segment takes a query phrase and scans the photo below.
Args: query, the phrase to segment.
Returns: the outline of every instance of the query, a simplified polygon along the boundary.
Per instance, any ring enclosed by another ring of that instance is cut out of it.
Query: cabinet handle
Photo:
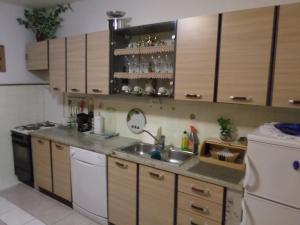
[[[38,142],[38,143],[43,144],[45,143],[43,141],[39,139]]]
[[[209,189],[203,189],[197,188],[193,186],[191,188],[192,191],[197,193],[198,194],[204,195],[208,195],[210,191]]]
[[[300,105],[300,100],[298,100],[290,99],[289,102],[290,104],[299,105]]]
[[[190,225],[208,225],[207,222],[201,223],[201,224],[194,222],[191,218],[190,223]]]
[[[102,90],[98,89],[92,89],[93,92],[98,93],[102,93]]]
[[[58,91],[59,89],[60,88],[54,87],[53,86],[53,90]]]
[[[162,180],[164,179],[164,175],[163,174],[155,173],[151,171],[149,173],[150,176],[157,179]]]
[[[116,165],[124,169],[127,169],[128,167],[128,165],[118,162],[115,162]]]
[[[63,150],[63,147],[57,144],[55,144],[55,147],[59,150]]]
[[[200,99],[202,98],[202,95],[196,94],[191,94],[187,93],[183,95],[187,98],[191,98]]]
[[[74,88],[72,88],[71,91],[74,92],[79,92],[79,90]]]
[[[234,101],[251,101],[252,99],[252,97],[237,96],[230,96],[229,98]]]
[[[204,214],[207,214],[208,212],[208,208],[204,207],[201,207],[194,205],[192,202],[191,205],[190,205],[192,209],[194,209]]]

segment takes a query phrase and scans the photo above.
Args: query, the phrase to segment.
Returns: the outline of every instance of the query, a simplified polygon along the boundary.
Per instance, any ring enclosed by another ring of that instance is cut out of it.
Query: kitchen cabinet
[[[72,201],[71,192],[71,181],[70,160],[70,153],[69,146],[64,145],[56,142],[51,142],[52,156],[53,178],[53,193],[58,196],[62,198],[71,202]]]
[[[220,54],[219,77],[217,102],[261,105],[266,105],[267,101],[267,97],[269,78],[271,55],[273,28],[275,7],[260,8],[226,13],[223,14]]]
[[[66,39],[64,38],[59,38],[55,39],[49,40],[49,75],[50,87],[54,90],[60,91],[63,92],[66,90]]]
[[[175,194],[175,174],[145,166],[141,165],[140,164],[139,182],[139,225],[173,225],[174,223]]]
[[[108,162],[108,196],[109,218],[109,222],[115,225],[136,225],[137,223],[137,188],[137,164],[123,160],[118,159],[109,157]]]
[[[40,41],[42,42],[38,42],[27,44],[26,49],[26,65],[28,70],[48,70],[48,41]]]
[[[109,50],[109,31],[98,31],[100,32],[91,33],[87,34],[87,94],[98,94],[109,95],[109,55],[110,51]]]
[[[36,137],[32,137],[32,142],[33,164],[34,169],[35,187],[37,188],[41,188],[47,191],[52,192],[52,177],[51,158],[51,154],[50,141],[45,139]]]
[[[86,35],[80,35],[78,36],[68,37],[67,40],[67,92],[74,93],[78,93],[85,94],[86,92]]]
[[[295,4],[284,5],[280,6],[279,17],[278,32],[275,68],[274,79],[274,83],[272,101],[272,106],[298,108],[300,108],[300,88],[299,90],[300,82],[300,63],[300,44],[299,46],[300,38],[300,4],[299,3]]]
[[[218,34],[218,15],[213,15],[211,16],[205,16],[181,19],[178,20],[177,31],[176,67],[175,86],[175,99],[182,100],[207,101],[212,103],[214,96],[215,75],[216,63],[216,58]]]
[[[178,181],[178,191],[177,195],[178,199],[177,221],[177,225],[200,224],[221,225],[223,220],[223,212],[224,192],[224,188],[220,186],[208,183],[183,176],[179,176]]]

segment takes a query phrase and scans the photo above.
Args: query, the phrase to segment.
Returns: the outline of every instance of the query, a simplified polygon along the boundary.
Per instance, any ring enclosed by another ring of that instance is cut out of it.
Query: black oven
[[[32,156],[31,141],[31,136],[13,131],[11,132],[13,149],[14,164],[15,174],[21,182],[22,182],[28,185],[33,186],[34,182],[33,175]]]

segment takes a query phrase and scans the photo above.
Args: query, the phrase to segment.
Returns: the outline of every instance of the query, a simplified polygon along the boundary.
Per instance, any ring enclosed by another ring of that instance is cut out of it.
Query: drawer
[[[189,212],[205,218],[211,219],[218,222],[222,222],[222,216],[223,210],[222,205],[215,203],[200,198],[194,197],[193,196],[178,192],[178,208]]]
[[[220,186],[208,183],[190,178],[182,176],[179,176],[178,189],[181,192],[205,199],[219,204],[223,204],[224,192],[224,188]]]
[[[192,213],[187,212],[183,210],[178,210],[177,219],[177,225],[221,225],[221,223],[216,222],[203,217]]]

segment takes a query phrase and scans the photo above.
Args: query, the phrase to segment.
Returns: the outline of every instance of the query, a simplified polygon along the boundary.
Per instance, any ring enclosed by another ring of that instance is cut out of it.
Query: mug
[[[146,84],[145,90],[146,94],[150,95],[155,93],[155,89],[153,88],[152,84]]]
[[[161,95],[169,95],[170,93],[170,92],[167,88],[163,87],[161,87],[158,89],[158,93],[156,94]]]
[[[143,89],[139,86],[135,86],[133,89],[133,92],[135,92],[135,94],[142,94],[143,93]]]
[[[127,85],[123,85],[122,87],[122,91],[126,93],[130,93],[131,91],[131,87]]]

